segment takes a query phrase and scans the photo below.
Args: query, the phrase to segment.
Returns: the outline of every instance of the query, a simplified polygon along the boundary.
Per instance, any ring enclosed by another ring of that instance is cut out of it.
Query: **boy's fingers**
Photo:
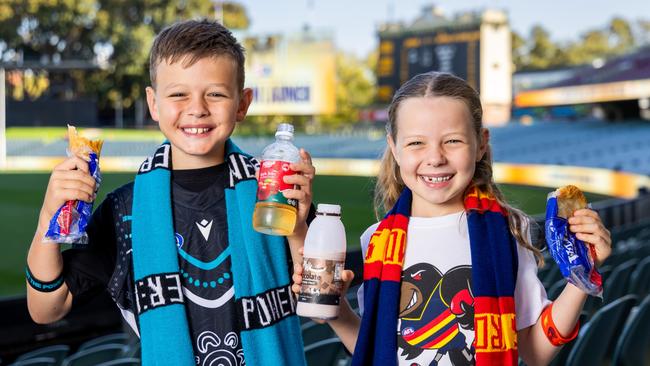
[[[309,196],[310,195],[306,192],[301,190],[296,190],[288,189],[290,190],[285,190],[282,192],[284,196],[285,197],[289,199],[295,199],[299,201],[300,202],[306,202]]]
[[[303,175],[297,174],[293,174],[295,175],[287,175],[283,177],[283,179],[284,183],[297,185],[306,188],[304,189],[309,189],[310,187],[309,182],[310,184],[311,178],[308,177]]]
[[[85,172],[89,172],[88,162],[76,156],[73,156],[66,159],[61,163],[54,168],[54,170],[80,170]]]
[[[56,194],[56,198],[65,202],[73,200],[79,200],[87,202],[93,202],[93,195],[77,189],[60,189]]]
[[[301,159],[311,165],[312,163],[312,159],[310,154],[303,148],[302,149],[301,147],[300,152]]]

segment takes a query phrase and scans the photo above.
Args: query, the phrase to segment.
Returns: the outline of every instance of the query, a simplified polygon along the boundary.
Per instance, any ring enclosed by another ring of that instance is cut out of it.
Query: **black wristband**
[[[34,277],[30,270],[28,266],[25,267],[27,281],[31,287],[40,292],[52,292],[56,290],[61,287],[64,281],[63,272],[55,279],[53,281],[45,282],[39,280]]]

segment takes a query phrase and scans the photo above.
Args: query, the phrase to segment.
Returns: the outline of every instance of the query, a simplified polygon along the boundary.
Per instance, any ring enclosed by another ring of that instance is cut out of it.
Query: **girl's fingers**
[[[600,218],[597,212],[591,209],[579,209],[581,210],[576,210],[573,214],[572,218],[575,217],[589,217],[595,219],[600,220]]]
[[[576,233],[576,237],[586,243],[591,244],[597,246],[610,246],[611,244],[606,239],[599,235],[579,232],[580,233]]]
[[[589,223],[591,224],[570,225],[570,230],[575,233],[596,233],[601,230],[601,226],[595,223]]]

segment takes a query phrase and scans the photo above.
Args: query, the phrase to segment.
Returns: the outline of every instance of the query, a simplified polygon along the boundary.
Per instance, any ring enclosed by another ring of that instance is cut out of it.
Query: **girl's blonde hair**
[[[402,101],[408,98],[419,97],[449,97],[464,102],[470,113],[474,130],[480,142],[482,127],[482,108],[479,94],[463,80],[448,73],[428,72],[414,77],[401,86],[394,96],[389,107],[389,118],[386,125],[386,133],[395,141],[397,136],[397,112]],[[528,225],[535,222],[520,210],[508,204],[493,179],[491,148],[488,144],[486,151],[481,160],[476,163],[472,184],[481,190],[494,196],[498,202],[508,213],[509,229],[519,244],[533,252],[540,266],[544,264],[540,250],[534,247],[528,237]],[[401,178],[399,167],[393,156],[388,145],[385,150],[381,161],[375,189],[375,213],[379,217],[393,207],[405,185]]]

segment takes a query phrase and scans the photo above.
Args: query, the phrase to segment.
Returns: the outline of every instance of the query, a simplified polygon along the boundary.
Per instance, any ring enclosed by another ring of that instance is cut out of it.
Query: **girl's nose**
[[[440,166],[446,164],[446,159],[442,149],[438,148],[439,147],[435,147],[431,149],[427,155],[427,165],[435,167]]]

